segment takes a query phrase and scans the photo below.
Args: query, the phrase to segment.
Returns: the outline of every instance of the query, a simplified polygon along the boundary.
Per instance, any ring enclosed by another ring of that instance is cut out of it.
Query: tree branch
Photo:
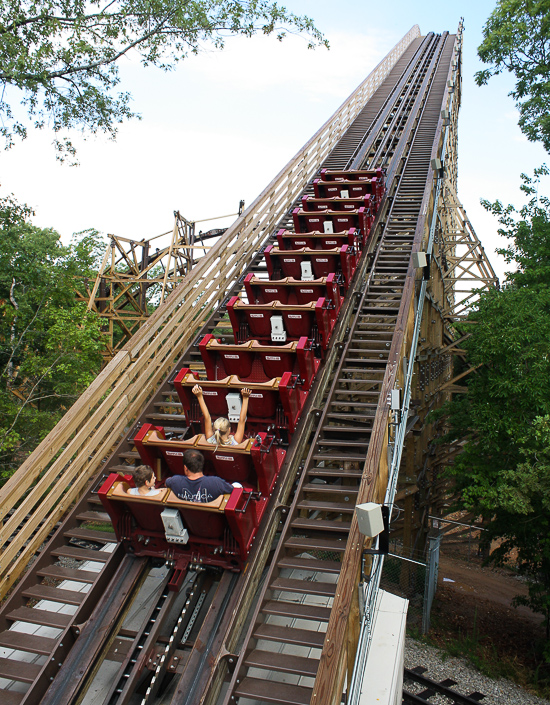
[[[10,355],[10,358],[6,367],[8,380],[6,385],[9,385],[13,379],[13,355]],[[16,284],[16,280],[13,276],[12,281],[10,289],[10,301],[14,307],[16,311],[19,311],[19,307],[14,297],[14,291]],[[18,316],[16,315],[13,320],[10,331],[10,342],[11,348],[13,351],[13,343],[15,339],[15,332]]]
[[[11,425],[5,430],[3,437],[0,438],[0,447],[8,435],[13,429],[23,410],[28,404],[33,402],[32,395],[34,391],[47,375],[54,367],[61,358],[63,354],[60,354],[43,373],[36,381],[29,393],[26,400],[22,404],[14,418]]]

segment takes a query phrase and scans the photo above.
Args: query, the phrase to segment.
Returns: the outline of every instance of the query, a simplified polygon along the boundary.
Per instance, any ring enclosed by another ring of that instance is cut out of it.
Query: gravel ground
[[[452,657],[442,658],[443,652],[433,647],[428,646],[407,637],[405,652],[405,667],[411,669],[418,666],[422,666],[428,670],[423,675],[436,681],[440,681],[450,677],[458,683],[453,688],[462,694],[467,695],[477,691],[485,695],[480,704],[485,705],[550,705],[550,701],[531,694],[520,687],[505,679],[494,680],[482,674],[468,665],[465,660]],[[417,684],[406,683],[405,688],[412,694],[424,689]],[[441,696],[436,696],[430,699],[431,703],[439,705],[448,704],[448,700]]]

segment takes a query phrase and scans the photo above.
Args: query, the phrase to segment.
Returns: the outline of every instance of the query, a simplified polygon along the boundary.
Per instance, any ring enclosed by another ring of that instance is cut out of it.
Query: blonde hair
[[[231,429],[231,425],[228,419],[223,417],[218,417],[213,425],[214,435],[216,445],[223,445],[229,442],[222,439],[222,435],[227,434]]]

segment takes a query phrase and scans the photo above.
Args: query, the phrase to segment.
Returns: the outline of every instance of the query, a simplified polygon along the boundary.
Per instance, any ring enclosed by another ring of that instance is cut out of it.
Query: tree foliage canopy
[[[483,365],[468,381],[468,395],[460,395],[452,404],[453,437],[469,439],[452,470],[458,481],[463,505],[489,517],[500,504],[505,473],[513,472],[522,459],[522,448],[535,418],[550,413],[550,357],[549,350],[550,330],[550,288],[539,289],[510,287],[501,291],[493,290],[482,297],[476,312],[472,314],[464,327],[472,336],[464,343],[471,366]]]
[[[522,604],[543,615],[546,632],[547,642],[543,649],[545,660],[550,663],[550,414],[534,419],[525,436],[519,440],[522,459],[515,468],[504,470],[499,481],[499,494],[490,528],[490,536],[499,538],[499,544],[491,556],[493,562],[498,565],[507,565],[511,555],[515,555],[519,572],[528,578],[529,594],[514,597],[515,605]]]
[[[549,234],[550,200],[547,196],[539,196],[540,177],[550,175],[548,167],[544,165],[534,171],[534,178],[521,174],[522,184],[520,188],[530,200],[518,210],[512,204],[504,207],[500,201],[492,203],[482,199],[482,205],[490,212],[498,218],[502,227],[498,231],[500,235],[511,241],[509,247],[497,249],[498,253],[504,256],[507,263],[515,264],[515,269],[507,273],[507,281],[517,286],[548,286],[550,282],[550,239]]]
[[[75,302],[75,280],[91,274],[94,258],[94,238],[87,236],[67,248],[62,245],[55,230],[35,228],[28,222],[29,210],[8,197],[0,200],[0,477],[7,477],[37,445],[90,383],[100,369],[103,344],[99,321],[95,315],[87,313],[84,305]]]
[[[26,137],[26,125],[16,117],[6,87],[18,89],[25,107],[35,126],[41,128],[48,122],[57,134],[67,128],[80,127],[92,132],[102,131],[115,136],[117,123],[133,116],[129,93],[113,93],[119,81],[118,63],[123,56],[137,56],[144,66],[154,65],[168,71],[191,53],[198,53],[207,42],[220,49],[228,35],[276,34],[281,40],[289,30],[309,35],[309,46],[327,43],[308,17],[294,15],[276,3],[265,0],[114,0],[110,1],[94,0],[6,0],[0,4],[0,79],[4,85],[0,107],[0,114],[4,119],[0,132],[10,145],[15,135]],[[56,140],[60,153],[75,152],[69,140]]]
[[[468,393],[455,398],[448,408],[451,430],[447,439],[467,439],[450,470],[459,494],[459,505],[489,520],[486,540],[498,539],[500,546],[490,556],[491,561],[504,565],[514,554],[519,570],[530,579],[528,605],[543,614],[550,639],[550,284],[550,200],[537,197],[539,177],[548,172],[543,166],[532,180],[524,175],[522,189],[531,199],[519,210],[512,206],[485,202],[485,207],[500,218],[501,232],[511,243],[500,252],[518,268],[509,274],[506,286],[483,293],[461,332],[472,334],[464,343],[470,364],[481,367],[468,377]]]
[[[476,72],[476,80],[479,85],[487,84],[490,77],[501,73],[505,70],[514,73],[516,80],[515,88],[510,94],[515,100],[520,113],[519,126],[529,140],[542,142],[546,150],[550,152],[550,0],[498,0],[496,7],[488,19],[483,30],[484,40],[478,48],[478,55],[484,63],[492,64],[489,68]]]

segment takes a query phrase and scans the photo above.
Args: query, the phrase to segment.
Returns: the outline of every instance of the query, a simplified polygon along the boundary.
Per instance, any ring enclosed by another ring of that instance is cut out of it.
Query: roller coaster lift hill
[[[132,440],[143,463],[153,467],[160,493],[146,498],[126,493],[133,484],[132,475],[109,474],[98,494],[126,551],[135,555],[166,559],[174,569],[170,589],[179,590],[190,564],[215,566],[233,571],[242,569],[252,546],[310,390],[324,358],[345,294],[349,290],[385,191],[383,170],[322,170],[313,182],[314,194],[302,198],[301,206],[292,210],[294,231],[281,229],[276,233],[277,244],[263,249],[269,280],[246,274],[242,296],[231,296],[226,305],[235,342],[226,343],[209,333],[197,343],[207,375],[206,381],[188,367],[179,368],[173,378],[188,429],[183,439],[169,439],[163,427],[144,422]],[[183,453],[193,447],[205,456],[205,472],[243,485],[207,504],[180,500],[164,484],[168,477],[183,473]],[[214,447],[204,436],[204,421],[192,389],[199,380],[213,420],[221,416],[228,417],[234,429],[240,413],[240,389],[251,388],[245,440],[237,445]]]

